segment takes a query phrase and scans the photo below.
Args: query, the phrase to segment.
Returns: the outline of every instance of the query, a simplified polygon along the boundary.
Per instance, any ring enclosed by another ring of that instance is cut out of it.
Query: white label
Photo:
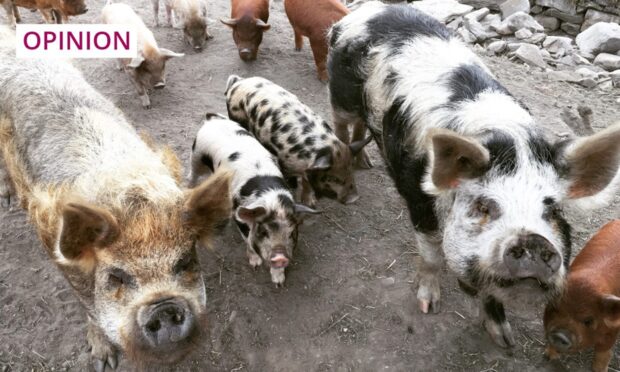
[[[16,58],[42,58],[46,59],[69,58],[135,58],[137,54],[137,33],[135,27],[126,25],[94,24],[17,24],[16,33]]]

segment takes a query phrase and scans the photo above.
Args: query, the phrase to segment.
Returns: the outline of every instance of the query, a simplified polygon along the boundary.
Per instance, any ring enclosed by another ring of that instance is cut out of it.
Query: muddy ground
[[[274,289],[267,270],[253,271],[246,261],[242,239],[229,227],[215,245],[217,250],[200,252],[208,294],[210,337],[178,370],[205,371],[409,371],[414,370],[523,371],[588,370],[591,354],[572,356],[553,363],[543,360],[542,303],[507,304],[518,344],[512,351],[495,347],[479,324],[477,303],[459,290],[454,276],[446,272],[442,287],[442,312],[436,315],[422,315],[417,309],[413,288],[415,248],[405,206],[393,186],[373,144],[374,169],[356,174],[362,199],[347,208],[324,199],[318,204],[324,213],[306,222],[301,230],[300,243],[284,289]],[[123,110],[133,124],[175,149],[186,165],[192,140],[205,111],[225,112],[224,87],[228,74],[261,75],[285,86],[325,117],[330,117],[326,86],[317,81],[310,48],[294,52],[293,34],[280,1],[272,2],[270,24],[257,61],[248,65],[239,59],[229,30],[216,19],[228,14],[228,0],[209,0],[210,31],[214,37],[200,55],[183,46],[180,29],[152,28],[160,45],[188,55],[169,63],[168,87],[151,95],[153,108],[144,111],[127,77],[114,69],[112,60],[85,60],[77,62],[87,80]],[[21,210],[1,211],[0,216],[0,371],[51,370],[86,370],[90,368],[84,314],[60,272],[51,264]],[[562,106],[586,103],[595,110],[595,126],[602,128],[620,119],[619,90],[606,93],[548,80],[540,73],[502,58],[485,58],[500,80],[532,110],[539,123],[557,134],[568,130],[558,119]],[[611,207],[585,215],[570,214],[575,231],[575,247],[580,247],[605,221],[620,217],[620,195]],[[150,27],[154,21],[149,0],[129,1]],[[104,2],[88,0],[89,12],[71,22],[94,22]],[[41,23],[39,14],[22,11],[26,22]],[[610,366],[620,369],[617,352]],[[0,23],[7,22],[4,13],[0,11]],[[120,370],[129,370],[127,363],[121,362]]]

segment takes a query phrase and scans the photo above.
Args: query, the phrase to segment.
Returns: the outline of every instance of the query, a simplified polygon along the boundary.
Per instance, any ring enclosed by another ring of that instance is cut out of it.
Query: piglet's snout
[[[248,61],[253,59],[252,56],[253,58],[252,50],[248,48],[241,48],[243,49],[239,49],[239,54],[241,59],[245,61]]]
[[[507,248],[504,254],[504,262],[513,278],[535,278],[543,281],[548,279],[558,271],[562,261],[560,255],[549,241],[540,235],[536,234],[525,234],[518,237],[515,243]]]
[[[165,86],[165,82],[161,81],[159,82],[157,82],[154,86],[155,89],[163,89]]]
[[[276,251],[274,252],[273,252],[270,258],[270,264],[272,268],[286,268],[288,265],[290,260],[289,259],[285,254],[281,252]]]
[[[151,303],[141,312],[143,315],[140,324],[143,335],[149,345],[153,348],[168,348],[173,347],[185,340],[194,332],[197,325],[193,314],[184,301],[173,298],[170,298]]]
[[[569,350],[573,344],[570,333],[568,331],[561,329],[551,332],[548,336],[548,340],[550,345],[554,347],[557,350],[561,352],[565,352]]]

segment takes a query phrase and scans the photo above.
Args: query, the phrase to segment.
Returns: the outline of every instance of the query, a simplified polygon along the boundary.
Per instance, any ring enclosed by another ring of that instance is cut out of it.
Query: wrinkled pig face
[[[308,178],[317,197],[325,197],[337,200],[344,204],[351,203],[357,200],[359,197],[357,193],[353,171],[353,155],[350,149],[343,143],[335,144],[335,150],[318,157],[313,166],[308,173]]]
[[[299,222],[293,209],[282,207],[272,210],[268,210],[262,206],[250,206],[248,207],[242,207],[237,210],[236,218],[241,221],[247,224],[250,228],[247,239],[252,248],[273,268],[285,268],[293,258],[293,251],[297,244]]]
[[[206,325],[206,294],[196,254],[196,250],[191,240],[170,244],[162,243],[149,248],[143,247],[143,253],[140,257],[124,255],[123,252],[135,251],[135,247],[124,246],[122,242],[99,254],[95,275],[94,314],[97,322],[111,340],[122,347],[131,359],[145,363],[174,363],[182,358],[193,349]]]
[[[201,18],[194,18],[187,22],[184,27],[184,36],[186,41],[190,46],[196,50],[201,50],[204,46],[205,43],[208,38],[207,27],[206,22]]]
[[[552,168],[536,171],[520,172],[511,176],[496,177],[491,174],[478,180],[463,182],[456,192],[453,205],[446,223],[444,234],[444,247],[448,261],[475,286],[493,284],[502,287],[510,286],[522,281],[536,283],[534,287],[553,292],[561,286],[565,271],[563,263],[569,253],[570,228],[562,217],[558,201],[562,198],[557,187],[560,181]]]
[[[65,14],[69,16],[75,16],[83,14],[87,12],[88,10],[84,1],[85,0],[61,0],[62,9]]]
[[[270,26],[261,20],[250,17],[244,17],[240,19],[230,19],[226,20],[222,19],[222,22],[233,29],[233,38],[238,50],[240,58],[245,61],[254,61],[257,57],[258,49],[263,37],[263,32],[268,30]]]
[[[144,60],[138,67],[129,69],[129,71],[137,82],[146,89],[159,88],[163,88],[165,85],[165,72],[166,58],[158,57]]]

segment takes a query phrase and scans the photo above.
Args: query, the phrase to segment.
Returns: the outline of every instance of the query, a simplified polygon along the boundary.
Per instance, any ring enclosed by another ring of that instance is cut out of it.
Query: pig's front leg
[[[11,181],[7,170],[3,160],[0,158],[0,205],[4,208],[9,208],[11,204],[11,198],[13,194],[13,189]]]
[[[142,86],[138,85],[137,84],[137,89],[139,97],[141,101],[142,106],[146,109],[150,109],[151,108],[151,104],[147,89]]]
[[[302,176],[301,188],[301,203],[311,208],[315,208],[317,201],[314,192],[310,183],[308,180],[306,175]]]
[[[91,348],[91,355],[93,359],[93,365],[96,372],[105,372],[107,366],[113,370],[116,369],[118,362],[116,349],[113,344],[109,342],[103,331],[89,318],[87,339]]]
[[[611,348],[603,349],[599,350],[599,348],[595,347],[594,360],[593,358],[592,371],[595,372],[604,372],[608,371],[608,367],[613,353],[612,352],[613,345],[611,345]]]
[[[416,240],[420,256],[416,266],[417,272],[418,286],[417,297],[420,309],[424,313],[431,311],[434,313],[438,313],[440,309],[440,292],[439,277],[441,269],[443,265],[443,257],[441,251],[441,238],[421,233],[416,233]]]
[[[283,287],[285,279],[285,268],[272,268],[274,267],[270,268],[270,272],[272,281],[276,286],[276,288],[279,287]]]
[[[503,348],[515,346],[515,341],[511,327],[506,319],[503,303],[492,295],[481,295],[482,302],[481,307],[482,320],[485,328],[495,343]]]
[[[253,248],[252,248],[248,245],[246,252],[247,255],[249,260],[249,264],[250,264],[252,268],[256,269],[262,265],[262,258],[255,252]]]

